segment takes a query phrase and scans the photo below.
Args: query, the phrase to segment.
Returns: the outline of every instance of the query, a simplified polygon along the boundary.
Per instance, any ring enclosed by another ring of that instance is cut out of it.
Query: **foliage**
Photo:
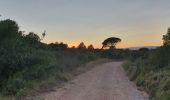
[[[82,42],[76,47],[79,49],[86,49],[86,47],[84,43]]]
[[[68,47],[68,45],[62,42],[61,43],[55,42],[57,43],[51,43],[47,46],[52,49],[59,50],[67,49]]]
[[[130,51],[121,49],[105,49],[107,50],[103,50],[101,53],[102,57],[112,59],[120,60],[125,59],[130,56]]]
[[[89,49],[94,49],[93,45],[92,44],[87,47]]]
[[[149,51],[149,49],[147,48],[140,48],[139,51]]]
[[[155,65],[155,69],[159,69],[164,67],[168,65],[170,61],[170,53],[169,55],[170,50],[170,46],[165,46],[158,48],[154,53],[153,52],[149,58],[150,62],[151,60],[151,63]]]
[[[94,60],[101,57],[115,59],[119,58],[120,59],[124,58],[127,55],[122,51],[124,50],[112,50],[108,51],[98,49],[94,49],[93,45],[89,45],[87,50],[85,45],[82,41],[78,47],[78,49],[74,47],[75,48],[68,48],[68,45],[62,42],[60,43],[54,43],[48,44],[42,43],[40,37],[36,34],[33,32],[31,32],[27,34],[23,34],[23,32],[19,30],[18,24],[14,21],[9,19],[6,20],[4,20],[0,21],[0,95],[15,96],[24,96],[31,93],[34,94],[36,90],[37,91],[41,90],[45,86],[49,86],[46,84],[50,84],[59,83],[65,81],[67,81],[78,67],[83,64],[89,61]],[[0,99],[5,97],[0,96]]]
[[[84,50],[76,49],[68,49],[68,45],[61,42],[62,43],[57,43],[45,44],[40,42],[40,37],[36,34],[33,32],[28,33],[30,34],[23,34],[23,32],[19,30],[18,24],[14,21],[9,19],[5,20],[0,21],[0,95],[25,96],[24,95],[31,93],[30,91],[36,91],[41,90],[43,86],[41,85],[48,84],[49,84],[47,80],[50,80],[50,83],[58,81],[67,81],[71,75],[71,73],[73,73],[77,67],[91,60],[93,60],[99,58],[99,53],[95,53],[93,50],[89,50],[83,49]],[[81,46],[81,47],[85,48],[85,44],[84,46]],[[6,98],[1,96],[0,96],[0,98]]]
[[[137,57],[137,56],[132,55],[131,57],[124,65],[124,67],[131,80],[135,81],[138,86],[143,88],[146,92],[148,92],[151,97],[151,100],[169,100],[170,98],[170,52],[170,44],[169,46],[170,40],[170,27],[166,35],[163,35],[163,46],[160,47],[155,50],[149,51],[148,50],[143,48],[138,50],[137,53],[134,55],[139,54],[141,55]]]
[[[145,90],[151,96],[151,100],[169,100],[170,96],[170,58],[170,54],[167,52],[170,52],[170,46],[164,46],[159,48],[158,48],[155,50],[150,51],[144,50],[143,49],[141,53],[141,50],[137,51],[138,55],[139,54],[141,55],[137,57],[133,55],[131,57],[124,65],[124,67],[131,80],[136,82],[137,85]]]
[[[163,35],[163,45],[165,46],[170,45],[170,29],[169,27],[166,35]]]
[[[20,36],[19,31],[19,26],[18,25],[15,21],[8,19],[4,20],[1,20],[0,23],[0,41],[4,40],[2,39],[11,38],[16,38],[19,34]]]
[[[106,38],[108,39],[104,40],[102,44],[103,44],[102,49],[108,47],[111,49],[114,49],[115,48],[117,43],[121,42],[121,39],[119,38],[113,37],[109,37],[111,38]]]
[[[34,44],[40,42],[40,37],[36,34],[34,32],[30,32],[28,35],[24,35],[24,37],[23,37],[25,41],[29,43],[30,44]]]

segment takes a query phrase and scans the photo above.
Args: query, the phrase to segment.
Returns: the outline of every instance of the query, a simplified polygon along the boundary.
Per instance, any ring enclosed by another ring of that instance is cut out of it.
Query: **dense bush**
[[[136,84],[150,94],[152,100],[170,100],[170,53],[169,55],[170,50],[170,46],[163,46],[165,47],[161,47],[151,52],[149,52],[149,55],[148,54],[148,52],[147,52],[138,58],[135,57],[135,60],[133,57],[126,62],[124,66],[124,67],[128,74],[131,80],[136,82]],[[148,55],[148,56],[144,56],[147,55]]]
[[[155,67],[159,68],[157,69],[162,68],[166,66],[170,63],[170,53],[169,55],[170,50],[170,46],[166,46],[158,48],[156,52],[155,52],[150,56],[150,60],[153,65],[155,65]]]
[[[94,51],[88,50],[67,49],[67,44],[61,43],[57,44],[49,44],[49,45],[41,43],[40,40],[41,40],[38,35],[32,32],[28,34],[23,34],[19,29],[18,25],[15,21],[8,19],[0,21],[0,94],[11,95],[22,95],[27,94],[26,91],[40,85],[44,80],[47,80],[52,79],[56,81],[66,81],[68,78],[70,73],[71,73],[79,66],[91,60],[93,60],[99,57]]]
[[[131,52],[132,51],[120,49],[109,49],[107,50],[108,49],[104,50],[101,52],[102,57],[116,60],[121,60],[126,58],[130,56]]]
[[[41,43],[41,40],[39,36],[33,32],[31,32],[27,34],[23,34],[23,32],[19,30],[18,24],[14,21],[9,19],[6,20],[4,20],[0,21],[0,95],[5,95],[23,96],[32,92],[33,95],[35,90],[36,91],[41,90],[41,88],[47,84],[57,83],[56,82],[56,80],[59,84],[61,81],[66,81],[70,78],[72,73],[74,73],[75,69],[79,66],[89,61],[94,60],[98,58],[123,59],[124,58],[128,55],[129,51],[130,50],[117,50],[115,49],[111,50],[107,50],[93,49],[92,45],[89,46],[89,49],[86,49],[85,45],[83,43],[79,49],[73,48],[68,48],[68,45],[61,42],[62,43],[53,43],[49,44]],[[1,100],[1,96],[0,97]]]

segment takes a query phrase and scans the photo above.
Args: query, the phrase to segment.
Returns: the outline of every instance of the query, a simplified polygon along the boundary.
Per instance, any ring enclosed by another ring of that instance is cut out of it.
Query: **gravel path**
[[[76,77],[74,80],[66,84],[63,88],[57,89],[55,91],[48,93],[47,93],[42,96],[46,99],[44,100],[148,100],[146,96],[144,96],[142,92],[138,91],[136,87],[133,83],[129,81],[128,77],[126,76],[124,71],[122,67],[122,62],[120,62],[114,61],[116,62],[111,62],[100,65],[95,67],[89,71]]]

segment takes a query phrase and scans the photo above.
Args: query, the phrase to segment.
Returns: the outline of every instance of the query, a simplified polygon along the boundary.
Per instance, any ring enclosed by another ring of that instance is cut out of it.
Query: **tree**
[[[92,44],[88,46],[88,49],[94,49],[94,48]]]
[[[34,44],[40,42],[40,37],[36,34],[33,32],[31,32],[27,35],[25,35],[25,40],[31,44]]]
[[[102,49],[105,48],[110,47],[108,48],[112,49],[116,48],[117,43],[121,42],[121,39],[116,37],[109,37],[111,38],[107,38],[107,39],[103,41],[102,46],[103,44]]]
[[[165,46],[170,45],[170,29],[169,27],[166,35],[163,35],[163,45]]]
[[[86,49],[86,47],[84,43],[82,41],[78,46],[77,48],[80,49]]]
[[[0,40],[7,38],[14,38],[20,35],[19,33],[18,35],[19,31],[19,26],[18,25],[15,21],[8,19],[4,20],[1,20],[0,23]]]

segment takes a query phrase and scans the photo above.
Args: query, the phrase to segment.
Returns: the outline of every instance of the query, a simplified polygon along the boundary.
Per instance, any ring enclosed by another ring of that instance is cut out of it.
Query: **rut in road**
[[[128,78],[125,74],[124,70],[122,67],[122,62],[115,62],[106,63],[95,67],[89,71],[76,77],[75,79],[67,84],[62,88],[60,89],[56,89],[56,91],[54,92],[47,93],[43,96],[45,99],[46,100],[148,100],[148,98],[143,96],[141,92],[137,90],[136,86],[131,82],[130,82]]]

